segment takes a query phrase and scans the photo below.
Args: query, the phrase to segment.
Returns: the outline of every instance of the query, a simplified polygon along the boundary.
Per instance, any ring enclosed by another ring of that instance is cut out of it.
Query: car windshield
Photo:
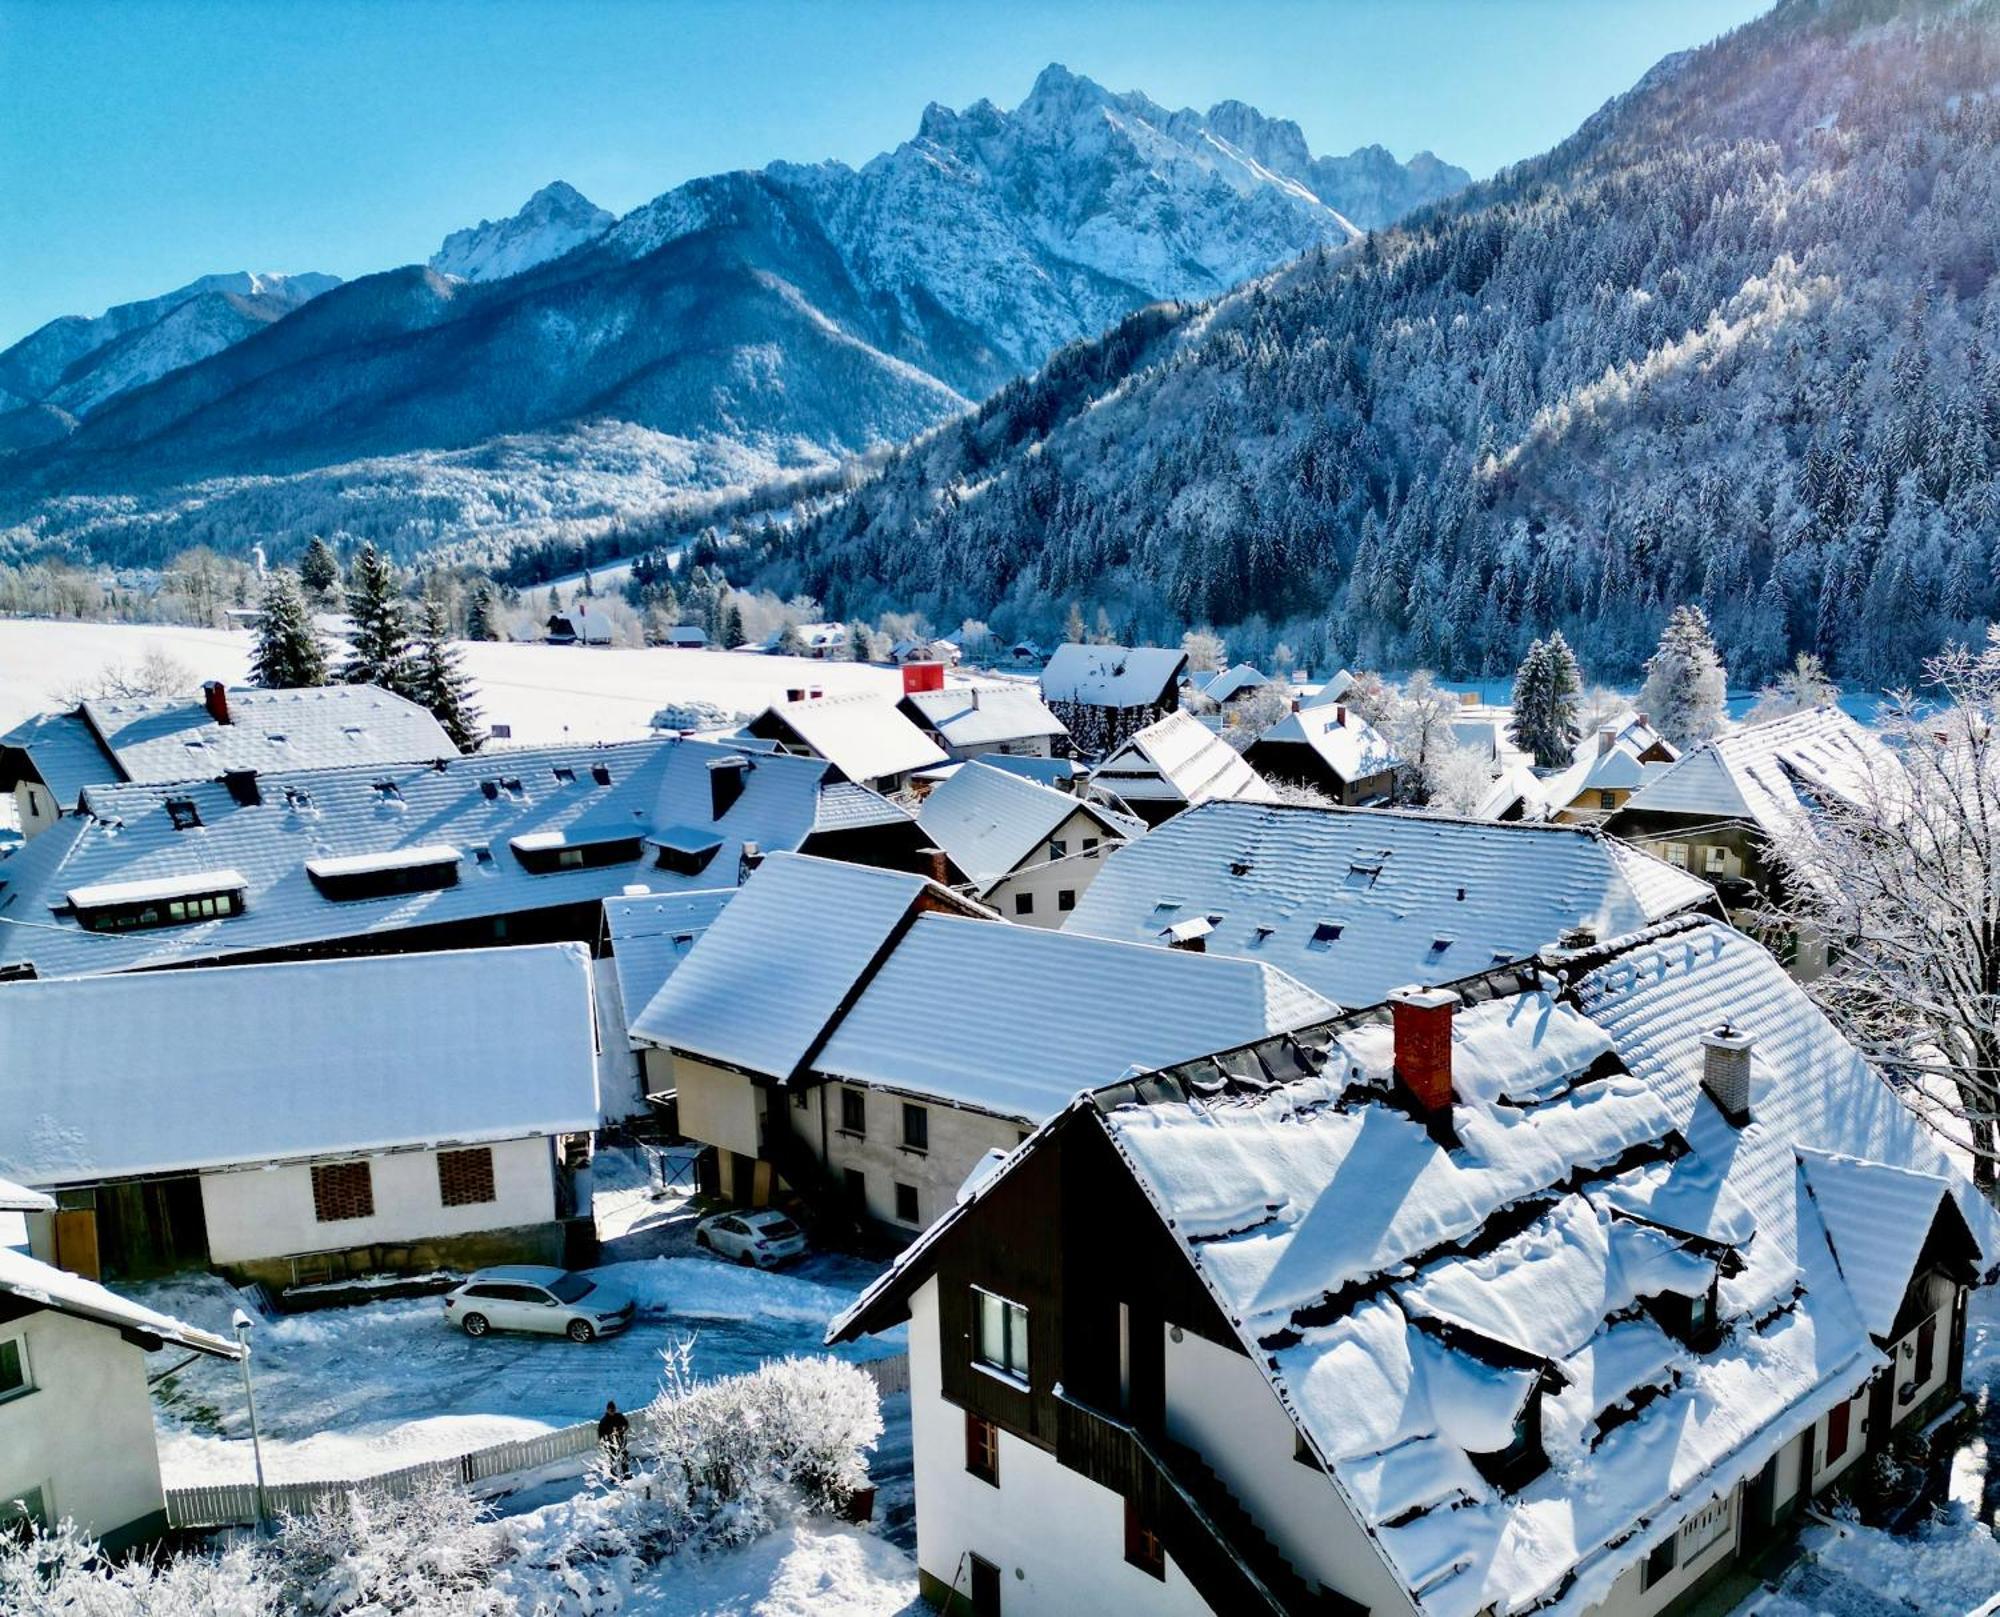
[[[575,1303],[595,1289],[592,1282],[576,1274],[568,1274],[549,1285],[548,1290],[564,1303]]]
[[[785,1239],[799,1233],[797,1225],[788,1218],[778,1217],[765,1222],[760,1228],[761,1233],[772,1239]]]

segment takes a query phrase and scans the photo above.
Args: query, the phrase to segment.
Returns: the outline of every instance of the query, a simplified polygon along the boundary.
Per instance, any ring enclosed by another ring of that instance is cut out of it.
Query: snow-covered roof
[[[944,762],[947,756],[902,713],[893,699],[873,692],[776,702],[747,727],[753,735],[793,744],[834,765],[850,782],[866,783]]]
[[[1870,1333],[1881,1340],[1890,1337],[1917,1259],[1950,1186],[1945,1176],[1801,1147],[1797,1152],[1810,1193],[1833,1246],[1842,1276]]]
[[[612,950],[613,966],[627,1022],[647,1006],[740,888],[732,887],[677,893],[627,893],[604,900],[604,925]]]
[[[977,761],[966,762],[927,795],[919,810],[919,824],[981,894],[1023,865],[1048,859],[1046,842],[1058,827],[1080,812],[1100,826],[1108,845],[1130,836],[1130,823],[1072,795]]]
[[[940,690],[907,693],[902,699],[903,706],[920,723],[937,732],[949,747],[995,746],[1008,741],[1060,736],[1068,733],[1041,698],[1034,685],[1022,681],[959,683]]]
[[[1046,758],[996,753],[983,754],[979,761],[988,767],[1002,769],[1049,786],[1067,789],[1080,777],[1088,774],[1088,768],[1072,758]]]
[[[1098,1093],[1020,1150],[943,1218],[829,1333],[832,1340],[888,1323],[936,1249],[989,1189],[1065,1126],[1102,1126],[1245,1348],[1423,1613],[1463,1617],[1490,1610],[1583,1613],[1701,1503],[1747,1477],[1882,1364],[1804,1180],[1793,1143],[1858,1154],[1915,1178],[1944,1174],[1992,1259],[2000,1220],[1762,948],[1719,923],[1680,921],[1603,950],[1571,995],[1558,982],[1505,972],[1464,990],[1453,1028],[1453,1149],[1394,1103],[1394,1032],[1379,1011]],[[1699,1083],[1703,1031],[1722,1017],[1755,1036],[1752,1121],[1739,1129],[1706,1101]],[[1473,1461],[1508,1448],[1524,1399],[1540,1395],[1546,1471],[1516,1486],[1491,1482]],[[1712,1347],[1683,1343],[1635,1301],[1704,1294],[1714,1283],[1725,1331]],[[1882,1289],[1900,1298],[1915,1251],[1884,1255]]]
[[[626,1007],[631,1034],[638,1040],[770,1077],[789,1077],[921,901],[958,902],[926,877],[798,855],[776,854],[767,857],[649,1002]]]
[[[0,864],[0,961],[32,960],[43,977],[129,969],[602,900],[638,879],[659,891],[691,891],[733,882],[744,842],[772,851],[797,847],[815,834],[897,822],[915,828],[909,813],[858,786],[832,780],[824,761],[760,753],[742,769],[743,790],[717,818],[708,764],[746,756],[726,743],[660,738],[613,745],[523,748],[420,764],[360,766],[262,777],[260,803],[240,804],[222,784],[96,786],[85,795],[91,814],[59,822]],[[114,932],[88,931],[68,908],[72,890],[219,874],[243,880],[243,913],[182,925]],[[665,836],[674,827],[694,828],[720,844],[699,872],[662,868],[658,846],[638,845],[629,859],[530,870],[514,839],[557,834],[566,842]],[[307,863],[336,872],[401,865],[448,849],[463,855],[450,885],[376,898],[331,897],[315,884]],[[177,830],[168,799],[191,803],[200,824]]]
[[[561,944],[146,973],[9,984],[0,1021],[0,1173],[43,1187],[408,1146],[491,1141],[594,1129],[599,1119],[589,955],[580,945]]]
[[[136,1337],[135,1346],[152,1347],[152,1339],[218,1358],[240,1360],[244,1354],[238,1343],[189,1325],[120,1296],[100,1284],[36,1260],[27,1253],[0,1247],[0,1293],[29,1304],[104,1326]]]
[[[1206,949],[1274,964],[1346,1007],[1377,1003],[1400,985],[1449,982],[1487,969],[1499,961],[1528,959],[1580,927],[1602,938],[1616,937],[1713,900],[1708,884],[1585,828],[1464,821],[1403,812],[1210,803],[1185,812],[1114,853],[1063,924],[1066,931],[1155,943],[1168,926],[1191,915],[1219,916]]]
[[[54,1200],[43,1193],[18,1184],[5,1178],[0,1178],[0,1212],[53,1212],[57,1205]]]
[[[75,807],[85,786],[120,779],[121,769],[102,744],[81,709],[30,717],[0,737],[0,789],[10,788],[22,772],[18,754],[22,754],[64,810]]]
[[[1186,654],[1167,648],[1065,643],[1057,648],[1041,674],[1041,687],[1045,699],[1117,709],[1147,707],[1168,701],[1185,668]]]
[[[950,1101],[1036,1124],[1060,1110],[1076,1093],[1142,1070],[1323,1020],[1335,1011],[1325,1000],[1274,967],[1213,956],[1110,942],[1043,929],[924,913],[895,945],[810,1064],[814,1072]]]
[[[1708,820],[1744,820],[1775,836],[1793,829],[1815,798],[1857,799],[1878,772],[1898,766],[1878,736],[1835,706],[1826,706],[1736,729],[1692,749],[1646,783],[1625,804],[1623,813],[1657,813]]]
[[[1310,749],[1340,780],[1350,783],[1391,770],[1398,760],[1386,739],[1353,710],[1328,706],[1303,708],[1286,716],[1258,738],[1257,746],[1296,746]]]
[[[1343,667],[1322,684],[1301,694],[1301,707],[1308,708],[1331,705],[1343,702],[1356,683],[1355,675]]]
[[[1215,674],[1201,686],[1201,693],[1210,701],[1221,704],[1240,694],[1269,684],[1270,680],[1259,670],[1247,663],[1238,663]]]
[[[1275,803],[1278,794],[1229,744],[1187,712],[1177,710],[1134,733],[1100,763],[1091,776],[1091,784],[1129,803],[1160,802],[1193,805],[1220,799]]]
[[[1609,790],[1634,791],[1648,781],[1660,780],[1673,765],[1670,761],[1641,762],[1643,754],[1658,749],[1672,755],[1672,749],[1642,715],[1629,712],[1578,739],[1570,765],[1541,779],[1538,792],[1545,811],[1556,812],[1575,804],[1587,793]]]

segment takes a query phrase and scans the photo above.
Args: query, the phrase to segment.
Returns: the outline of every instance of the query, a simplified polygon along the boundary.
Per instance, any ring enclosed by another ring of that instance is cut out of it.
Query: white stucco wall
[[[372,1217],[321,1222],[315,1217],[310,1166],[304,1163],[201,1175],[201,1186],[211,1259],[219,1265],[333,1250],[379,1242],[410,1241],[548,1223],[555,1218],[553,1143],[546,1136],[493,1144],[495,1201],[447,1208],[441,1201],[435,1151],[395,1152],[369,1158],[375,1211]]]
[[[1891,1347],[1896,1393],[1892,1419],[1898,1424],[1918,1410],[1929,1397],[1944,1385],[1949,1373],[1952,1344],[1951,1334],[1953,1307],[1947,1304],[1932,1315],[1935,1332],[1932,1367],[1929,1375],[1920,1381],[1917,1376],[1916,1345],[1919,1330],[1913,1330]]]
[[[143,1353],[106,1328],[45,1310],[0,1326],[0,1339],[23,1338],[33,1390],[0,1403],[0,1498],[12,1499],[40,1487],[50,1521],[69,1516],[93,1536],[113,1535],[163,1509],[164,1503]]]
[[[1869,1389],[1864,1385],[1849,1401],[1850,1410],[1847,1445],[1843,1454],[1830,1464],[1826,1458],[1826,1447],[1831,1415],[1822,1416],[1812,1430],[1810,1493],[1816,1494],[1854,1465],[1863,1455],[1873,1434],[1868,1428]]]
[[[916,1234],[955,1205],[957,1191],[980,1160],[992,1149],[1011,1151],[1031,1129],[1025,1122],[884,1090],[827,1081],[808,1091],[806,1108],[790,1112],[793,1128],[826,1163],[837,1182],[850,1167],[864,1173],[869,1216]],[[902,1107],[906,1101],[923,1106],[928,1118],[928,1149],[919,1153],[902,1146]],[[842,1132],[840,1091],[852,1088],[862,1095],[867,1130],[863,1136]],[[896,1217],[896,1183],[911,1184],[918,1192],[918,1218],[914,1223]]]
[[[24,839],[30,839],[56,823],[59,817],[58,806],[51,790],[40,782],[18,782],[13,793],[17,820]]]
[[[967,1550],[1000,1568],[1002,1612],[1043,1617],[1103,1617],[1112,1613],[1142,1612],[1163,1617],[1201,1617],[1211,1611],[1169,1556],[1163,1582],[1124,1560],[1124,1506],[1119,1496],[1060,1466],[1052,1455],[1002,1430],[998,1489],[965,1471],[964,1412],[941,1396],[935,1278],[914,1295],[910,1328],[911,1390],[919,1565],[948,1587],[957,1576],[961,1594],[970,1593],[961,1561]]]
[[[1078,809],[1051,836],[1050,840],[1063,843],[1068,853],[1061,859],[1051,860],[1047,841],[1038,845],[1019,869],[982,896],[984,901],[1008,919],[1020,924],[1057,928],[1069,917],[1060,905],[1060,893],[1069,891],[1077,902],[1102,869],[1104,859],[1119,843],[1092,816]],[[1026,915],[1017,912],[1017,895],[1025,893],[1032,896],[1032,911]],[[1100,846],[1088,855],[1081,850],[1086,837],[1099,838]]]
[[[1178,1344],[1166,1326],[1166,1426],[1170,1437],[1199,1452],[1301,1574],[1381,1613],[1411,1610],[1408,1598],[1324,1472],[1295,1459],[1296,1429],[1265,1379],[1246,1358],[1186,1331]]]
[[[761,1151],[762,1096],[746,1075],[730,1072],[685,1055],[670,1056],[671,1085],[678,1093],[679,1131],[688,1138],[755,1158]],[[658,1060],[649,1062],[648,1083],[660,1084]]]

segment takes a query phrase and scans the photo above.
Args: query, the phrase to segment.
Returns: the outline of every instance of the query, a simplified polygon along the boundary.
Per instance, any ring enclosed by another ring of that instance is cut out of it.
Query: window
[[[0,1341],[0,1401],[11,1399],[33,1390],[33,1385],[29,1378],[24,1339],[16,1337]]]
[[[844,1171],[844,1187],[849,1205],[856,1213],[865,1215],[867,1210],[866,1176],[864,1170],[849,1168]]]
[[[473,1205],[493,1202],[497,1199],[491,1148],[480,1148],[440,1151],[436,1159],[441,1203],[447,1207]]]
[[[1691,1344],[1704,1345],[1712,1334],[1716,1316],[1715,1286],[1712,1281],[1709,1291],[1688,1299],[1688,1325],[1686,1338]]]
[[[974,1302],[977,1309],[975,1355],[980,1364],[1025,1386],[1029,1381],[1028,1314],[1024,1307],[975,1287]]]
[[[1718,1495],[1683,1522],[1675,1536],[1679,1565],[1691,1566],[1706,1550],[1729,1535],[1732,1524],[1731,1498],[1726,1495]]]
[[[197,806],[190,798],[168,798],[165,807],[175,830],[199,828],[202,823]]]
[[[794,1092],[792,1096],[792,1105],[794,1110],[802,1112],[807,1110],[809,1102],[808,1095],[805,1090],[801,1089]]]
[[[591,766],[590,772],[593,782],[599,786],[609,786],[612,782],[611,771],[607,765],[601,763]]]
[[[305,869],[314,887],[323,897],[336,902],[358,901],[447,888],[457,885],[461,853],[455,846],[430,844],[373,854],[308,858]]]
[[[149,901],[74,906],[79,924],[90,931],[111,932],[192,924],[211,919],[232,917],[243,913],[243,892],[239,889],[210,893],[191,893],[174,898]]]
[[[374,1212],[370,1166],[366,1161],[315,1165],[311,1170],[315,1218],[320,1222],[334,1222],[371,1217]]]
[[[1101,839],[1096,837],[1084,837],[1082,841],[1082,850],[1085,857],[1094,858],[1099,855]]]
[[[373,788],[382,802],[403,802],[403,795],[398,784],[394,780],[382,779],[373,782]]]
[[[844,1088],[840,1092],[841,1102],[840,1127],[842,1132],[860,1136],[866,1136],[865,1096],[860,1090]]]
[[[1915,1347],[1914,1376],[1913,1386],[1921,1387],[1929,1383],[1935,1371],[1935,1353],[1937,1330],[1937,1320],[1934,1314],[1923,1322],[1919,1328]]]
[[[1646,1559],[1642,1576],[1642,1588],[1649,1590],[1669,1576],[1677,1567],[1677,1536],[1669,1536],[1650,1551]]]
[[[916,1151],[926,1151],[928,1147],[928,1113],[925,1107],[912,1103],[903,1103],[901,1111],[902,1121],[903,1147]]]
[[[1669,842],[1663,845],[1662,852],[1663,856],[1668,863],[1682,869],[1689,869],[1689,845],[1682,842]]]
[[[1726,873],[1728,862],[1727,850],[1721,846],[1711,845],[1705,849],[1707,870],[1712,874]]]
[[[552,766],[553,779],[559,784],[574,784],[576,779],[574,767],[562,765]]]
[[[523,868],[534,874],[546,874],[569,869],[595,868],[638,860],[642,851],[641,834],[599,836],[579,835],[574,841],[564,832],[525,835],[512,839],[510,846]]]
[[[1032,915],[1034,907],[1034,896],[1032,892],[1025,891],[1015,893],[1013,908],[1017,916]]]
[[[1329,949],[1332,943],[1338,940],[1344,929],[1343,923],[1323,922],[1316,925],[1307,946],[1312,949],[1322,951]]]
[[[1064,859],[1067,855],[1067,845],[1065,841],[1060,839],[1051,839],[1048,846],[1048,856],[1051,861]]]
[[[1839,1461],[1846,1453],[1849,1445],[1852,1410],[1852,1401],[1846,1401],[1834,1407],[1829,1413],[1827,1423],[1827,1434],[1821,1467],[1830,1467]]]
[[[999,1484],[999,1428],[992,1422],[968,1411],[965,1416],[965,1470],[997,1488]]]
[[[919,1212],[918,1190],[914,1185],[898,1182],[895,1185],[895,1216],[898,1222],[910,1225],[920,1225],[922,1221]]]
[[[1059,891],[1057,896],[1058,908],[1059,912],[1069,912],[1075,910],[1076,894],[1074,890],[1064,889]]]
[[[0,1537],[22,1531],[28,1523],[44,1527],[49,1523],[45,1497],[41,1487],[30,1487],[0,1498]]]
[[[1614,810],[1617,806],[1617,799],[1615,791],[1609,790],[1603,790],[1598,793],[1598,807],[1602,810]]]
[[[1158,1534],[1134,1501],[1128,1498],[1124,1505],[1125,1558],[1127,1562],[1154,1577],[1163,1580],[1165,1573],[1164,1549]]]
[[[31,820],[40,814],[38,797],[31,787],[27,792],[28,815]]]

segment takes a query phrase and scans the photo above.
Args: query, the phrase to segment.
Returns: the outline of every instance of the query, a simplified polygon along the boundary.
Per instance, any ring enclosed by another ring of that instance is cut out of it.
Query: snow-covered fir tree
[[[466,606],[466,638],[471,641],[483,642],[497,640],[499,636],[495,619],[496,605],[492,583],[481,578],[473,586],[467,597]]]
[[[462,753],[476,751],[484,742],[470,680],[463,668],[461,655],[451,643],[449,625],[442,602],[434,596],[426,598],[420,611],[417,632],[407,663],[409,683],[406,694],[430,710]]]
[[[1516,746],[1530,753],[1539,768],[1560,768],[1572,761],[1577,737],[1577,702],[1581,684],[1580,672],[1574,656],[1559,630],[1545,640],[1535,640],[1516,674],[1512,695],[1513,715],[1508,733]]]
[[[1727,677],[1710,632],[1708,619],[1698,604],[1676,607],[1652,658],[1646,664],[1647,676],[1639,704],[1654,726],[1676,749],[1685,749],[1718,734],[1723,727]]]
[[[263,594],[250,669],[253,683],[270,690],[323,686],[330,680],[327,655],[297,581],[290,572],[280,569],[270,574]]]
[[[725,649],[735,650],[747,643],[741,608],[734,600],[729,600],[722,612],[720,640]]]
[[[1820,659],[1811,652],[1799,652],[1791,667],[1782,672],[1771,685],[1760,690],[1758,700],[1745,716],[1745,722],[1753,725],[1839,701],[1841,688],[1827,673]]]
[[[321,536],[315,534],[309,541],[301,557],[299,568],[299,583],[316,598],[325,599],[335,592],[340,581],[339,565],[333,550]]]
[[[340,678],[346,683],[371,683],[400,694],[410,694],[410,640],[407,614],[392,567],[370,543],[357,555],[350,570],[347,606],[353,625],[349,657],[340,670]]]

